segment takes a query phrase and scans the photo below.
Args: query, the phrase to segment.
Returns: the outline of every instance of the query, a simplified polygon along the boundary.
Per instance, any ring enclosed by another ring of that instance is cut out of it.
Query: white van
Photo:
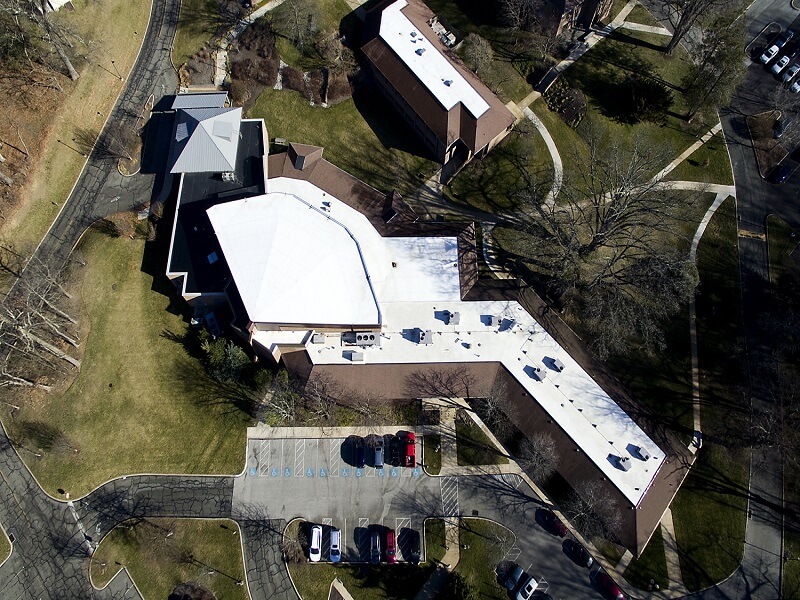
[[[330,532],[330,560],[332,563],[336,563],[340,562],[341,556],[341,531],[333,527]]]
[[[321,558],[322,536],[322,527],[319,525],[314,525],[311,530],[311,537],[309,549],[309,558],[311,562],[319,562]]]

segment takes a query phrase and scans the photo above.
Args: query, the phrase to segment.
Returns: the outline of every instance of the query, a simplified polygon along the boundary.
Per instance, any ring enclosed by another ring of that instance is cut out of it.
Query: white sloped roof
[[[242,112],[242,108],[196,108],[179,111],[174,144],[175,159],[171,173],[181,173],[226,172],[235,170]]]
[[[424,36],[402,11],[409,3],[405,0],[398,0],[382,11],[379,33],[380,38],[386,43],[442,105],[448,111],[461,102],[476,119],[489,110],[490,106],[486,101],[443,54]]]

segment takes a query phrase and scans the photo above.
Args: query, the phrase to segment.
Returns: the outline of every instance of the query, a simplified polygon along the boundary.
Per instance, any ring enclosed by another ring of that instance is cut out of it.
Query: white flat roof
[[[518,302],[493,301],[477,302],[445,302],[402,302],[383,304],[384,325],[380,348],[363,348],[364,363],[397,363],[420,364],[446,362],[501,362],[529,393],[571,437],[577,445],[621,491],[631,503],[638,504],[665,459],[664,454],[649,437],[542,327]],[[328,334],[324,345],[306,344],[313,364],[351,364],[350,353],[352,346],[343,346],[338,335]],[[414,327],[434,332],[432,345],[419,344],[403,332]],[[445,310],[460,313],[460,324],[446,326],[439,315]],[[625,472],[617,466],[617,457],[628,457],[631,468]],[[506,319],[505,325],[493,326],[487,325],[489,315]],[[639,459],[633,446],[640,447],[652,456],[646,461]],[[542,382],[532,376],[535,366],[547,373]],[[556,371],[552,362],[557,359],[565,366],[562,372]]]
[[[411,22],[402,11],[408,4],[406,0],[398,0],[382,11],[379,35],[442,105],[448,111],[461,102],[474,117],[478,118],[490,108],[489,104],[472,86],[454,66]]]

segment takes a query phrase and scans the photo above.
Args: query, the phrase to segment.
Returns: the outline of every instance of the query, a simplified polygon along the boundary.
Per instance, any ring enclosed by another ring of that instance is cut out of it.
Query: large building
[[[367,12],[362,50],[370,63],[375,81],[393,106],[422,141],[435,160],[443,165],[442,179],[449,178],[474,156],[483,156],[510,132],[515,120],[510,111],[460,60],[447,46],[451,38],[427,6],[419,0],[384,0]]]
[[[324,160],[322,148],[291,143],[287,151],[266,157],[266,131],[261,120],[241,120],[233,153],[218,165],[218,148],[192,149],[182,163],[180,150],[173,153],[174,164],[182,165],[167,271],[182,295],[213,328],[230,325],[264,358],[280,362],[305,381],[320,378],[374,401],[452,395],[482,397],[498,382],[505,382],[518,429],[527,435],[546,430],[559,446],[559,472],[572,486],[595,480],[622,506],[622,524],[616,534],[636,555],[642,551],[688,470],[688,452],[673,443],[625,392],[617,381],[588,355],[581,344],[529,289],[490,285],[479,278],[473,225],[421,222],[397,194],[379,192]],[[217,128],[212,124],[205,125],[204,144],[216,147],[215,129],[229,142],[227,126]],[[178,113],[175,144],[189,149],[181,124],[197,118]],[[191,172],[213,158],[220,172]]]

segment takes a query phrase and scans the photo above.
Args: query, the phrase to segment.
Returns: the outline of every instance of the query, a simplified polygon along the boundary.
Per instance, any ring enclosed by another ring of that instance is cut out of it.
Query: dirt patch
[[[753,145],[760,175],[764,179],[788,155],[788,151],[775,139],[773,133],[775,125],[780,117],[780,111],[775,110],[748,116],[746,120]]]

